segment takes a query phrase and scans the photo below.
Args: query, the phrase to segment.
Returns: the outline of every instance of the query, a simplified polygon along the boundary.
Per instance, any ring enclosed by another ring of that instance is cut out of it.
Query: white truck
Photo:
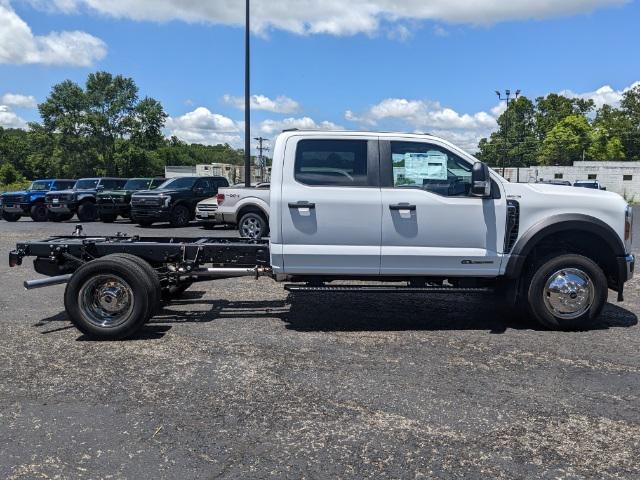
[[[219,224],[237,226],[241,236],[245,238],[261,238],[267,236],[269,232],[269,215],[270,183],[260,183],[249,188],[237,186],[219,189],[217,196],[200,202],[196,208],[196,218],[208,227]]]
[[[523,304],[531,316],[550,329],[581,329],[600,313],[612,288],[622,302],[625,282],[632,278],[636,259],[631,255],[633,211],[620,195],[608,192],[551,185],[510,183],[472,156],[444,140],[429,135],[350,132],[285,131],[275,142],[270,197],[270,238],[258,240],[231,238],[193,238],[85,237],[78,227],[75,236],[20,243],[10,255],[10,266],[20,265],[24,257],[33,256],[36,271],[49,277],[24,283],[28,289],[66,282],[64,299],[68,317],[84,334],[103,339],[128,337],[140,329],[155,313],[162,295],[183,290],[194,282],[243,276],[268,276],[292,292],[406,293],[411,294],[448,293],[454,295],[497,292],[511,304]]]

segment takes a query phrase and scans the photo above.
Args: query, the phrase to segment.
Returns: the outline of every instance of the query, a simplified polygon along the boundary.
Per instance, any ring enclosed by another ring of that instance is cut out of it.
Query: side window
[[[195,189],[201,189],[205,191],[203,192],[209,192],[215,189],[212,187],[213,182],[209,179],[199,179],[195,186]]]
[[[155,189],[159,187],[161,184],[165,182],[165,179],[153,179],[150,186],[151,189]]]
[[[296,181],[306,185],[317,186],[369,187],[368,171],[367,141],[357,140],[301,140],[297,146],[294,174]]]
[[[126,183],[126,181],[118,180],[117,180],[108,179],[101,182],[101,186],[106,190],[120,190],[124,187],[124,183]]]
[[[472,181],[472,165],[446,149],[432,144],[412,142],[391,142],[391,149],[393,165],[393,179],[395,188],[417,188],[432,192],[439,195],[452,197],[469,195]]]

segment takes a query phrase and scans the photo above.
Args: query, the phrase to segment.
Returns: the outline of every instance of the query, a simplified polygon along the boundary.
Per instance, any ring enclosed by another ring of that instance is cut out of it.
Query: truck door
[[[281,245],[272,245],[276,256],[281,248],[283,271],[288,274],[319,275],[378,275],[380,270],[381,195],[379,184],[379,154],[377,138],[355,136],[347,138],[343,136],[334,139],[323,137],[318,139],[293,136],[287,140],[284,157],[281,198],[279,202],[281,225],[281,236],[272,234],[272,244],[275,238],[281,239]]]
[[[415,141],[399,141],[381,139],[382,227],[381,262],[381,273],[391,275],[466,276],[498,276],[500,268],[506,219],[506,201],[497,183],[493,182],[493,198],[486,199],[470,196],[472,167],[475,159],[461,152],[456,152],[444,143]]]

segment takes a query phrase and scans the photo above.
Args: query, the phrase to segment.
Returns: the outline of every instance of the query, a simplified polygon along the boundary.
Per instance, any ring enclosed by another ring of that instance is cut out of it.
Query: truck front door
[[[377,139],[357,136],[346,138],[308,138],[293,136],[287,140],[284,158],[281,198],[279,203],[281,223],[281,236],[272,232],[272,254],[276,257],[281,254],[283,271],[288,274],[313,275],[378,275],[380,270],[381,194],[379,184],[379,152]],[[281,239],[281,245],[273,245],[273,237]]]
[[[464,276],[495,276],[499,274],[503,247],[506,218],[506,201],[497,184],[493,182],[494,198],[484,199],[470,195],[473,159],[460,152],[456,153],[446,145],[433,141],[429,143],[418,140],[402,141],[381,138],[382,226],[381,257],[381,273],[389,275]]]

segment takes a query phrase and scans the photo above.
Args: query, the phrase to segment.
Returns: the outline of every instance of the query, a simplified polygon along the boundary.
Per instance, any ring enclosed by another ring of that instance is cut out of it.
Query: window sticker
[[[437,151],[431,151],[424,153],[407,153],[404,155],[405,167],[404,177],[416,184],[422,184],[424,180],[447,180],[447,170],[448,158],[444,153]]]

